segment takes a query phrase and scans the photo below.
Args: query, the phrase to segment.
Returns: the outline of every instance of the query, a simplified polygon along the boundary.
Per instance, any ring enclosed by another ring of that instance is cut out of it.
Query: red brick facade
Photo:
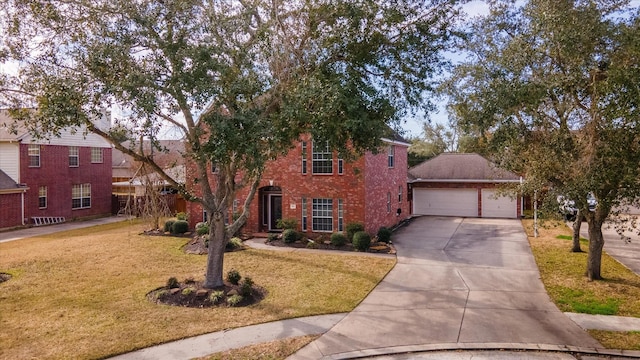
[[[32,217],[64,217],[68,220],[86,217],[109,215],[111,211],[111,148],[99,148],[102,152],[102,163],[91,163],[91,147],[78,147],[78,167],[71,167],[69,161],[69,147],[60,145],[40,145],[40,167],[29,166],[28,144],[20,144],[20,178],[22,183],[30,188],[25,195],[25,215],[28,224]],[[90,204],[82,208],[72,209],[72,186],[81,184],[90,184]],[[46,206],[41,208],[39,202],[39,189],[46,186]]]
[[[22,225],[22,193],[2,193],[0,196],[0,228],[7,228],[14,227]]]
[[[346,230],[346,223],[356,222],[364,224],[366,231],[374,235],[380,226],[392,226],[409,216],[409,203],[406,195],[407,173],[407,144],[402,143],[388,144],[394,148],[394,166],[389,168],[387,147],[376,155],[369,153],[350,163],[339,159],[333,153],[331,174],[314,174],[313,147],[310,137],[305,137],[295,145],[289,153],[269,163],[264,171],[259,189],[251,205],[250,216],[244,228],[246,232],[263,232],[275,230],[275,220],[292,218],[297,220],[299,230],[308,233],[328,233]],[[203,220],[202,207],[196,203],[189,203],[189,209],[191,225]],[[237,196],[237,202],[240,207],[248,195],[248,189],[243,189]],[[187,178],[192,180],[193,167],[188,165]],[[317,213],[323,212],[324,219],[314,215],[314,202]],[[398,200],[398,188],[402,188],[402,199]],[[388,193],[391,197],[390,210],[387,205]],[[197,193],[197,185],[188,185],[195,188]],[[316,230],[314,230],[314,217],[316,222]],[[306,174],[302,169],[306,165]]]

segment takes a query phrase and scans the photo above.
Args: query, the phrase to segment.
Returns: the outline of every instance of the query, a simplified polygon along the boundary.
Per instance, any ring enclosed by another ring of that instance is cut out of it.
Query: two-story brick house
[[[0,189],[0,201],[3,213],[8,213],[0,224],[0,228],[46,223],[96,216],[109,215],[111,211],[111,145],[100,137],[93,134],[85,134],[81,131],[62,131],[61,135],[44,139],[36,139],[29,134],[24,127],[16,126],[6,111],[0,111],[0,170],[5,174],[3,184],[4,189]],[[99,126],[109,127],[109,119],[106,115],[100,122]]]
[[[347,223],[356,222],[364,224],[366,232],[375,234],[381,226],[390,227],[409,217],[410,209],[406,194],[407,184],[407,151],[409,144],[399,136],[392,139],[384,139],[384,146],[377,155],[369,152],[354,161],[348,162],[337,157],[336,153],[328,150],[326,142],[316,142],[308,136],[303,136],[287,154],[267,164],[257,193],[251,205],[249,218],[244,228],[246,232],[260,232],[277,231],[277,220],[292,218],[297,220],[299,230],[306,233],[327,233],[345,231]],[[207,218],[200,204],[190,202],[189,209],[191,226]],[[230,213],[237,211],[246,198],[249,189],[243,189],[237,196]],[[190,180],[194,176],[186,176]]]

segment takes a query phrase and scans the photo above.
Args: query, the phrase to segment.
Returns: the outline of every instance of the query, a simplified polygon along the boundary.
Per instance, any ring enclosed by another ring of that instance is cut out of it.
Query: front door
[[[282,218],[282,196],[278,195],[270,194],[269,197],[269,210],[268,208],[269,216],[269,231],[278,230],[277,224],[278,220]]]

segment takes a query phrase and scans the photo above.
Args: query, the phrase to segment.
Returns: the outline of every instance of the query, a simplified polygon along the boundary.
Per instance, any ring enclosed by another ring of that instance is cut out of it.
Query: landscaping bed
[[[315,239],[317,240],[304,239],[289,243],[284,242],[281,238],[278,238],[273,240],[265,239],[265,244],[278,247],[304,248],[311,249],[329,250],[348,251],[360,251],[354,248],[353,243],[346,243],[341,246],[332,245],[329,240]],[[366,252],[374,253],[395,254],[396,250],[391,243],[375,242],[370,245]]]

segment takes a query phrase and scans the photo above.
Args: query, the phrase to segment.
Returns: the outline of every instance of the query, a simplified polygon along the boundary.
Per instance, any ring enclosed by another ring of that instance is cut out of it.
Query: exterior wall
[[[435,182],[416,182],[411,185],[412,189],[419,188],[426,188],[449,189],[455,189],[466,188],[464,189],[474,188],[477,190],[478,202],[478,216],[482,216],[482,189],[493,189],[497,188],[502,184],[494,183],[484,183],[480,182],[476,183],[469,182],[471,183]],[[517,217],[522,217],[522,197],[518,195],[517,200]]]
[[[55,145],[40,145],[40,167],[29,167],[28,144],[20,144],[20,163],[21,182],[28,186],[29,190],[25,196],[25,215],[29,224],[33,216],[62,216],[69,220],[79,218],[103,215],[109,215],[111,211],[111,148],[103,148],[103,163],[91,163],[91,147],[79,147],[79,167],[69,167],[69,146]],[[72,185],[91,183],[91,207],[84,209],[72,209]],[[39,209],[38,199],[40,186],[47,186],[47,208]]]
[[[22,207],[21,203],[22,193],[11,193],[9,194],[0,194],[0,229],[14,227],[22,225]]]
[[[388,148],[384,148],[380,153],[374,155],[370,153],[365,155],[365,186],[366,190],[365,231],[375,235],[381,226],[391,227],[410,216],[410,205],[407,192],[407,171],[408,167],[407,158],[408,146],[399,144],[388,144],[394,147],[394,167],[388,167]],[[390,204],[388,204],[388,197],[390,193]],[[401,195],[399,198],[399,189],[401,189]]]
[[[19,157],[19,142],[8,142],[6,143],[0,143],[0,169],[8,175],[11,179],[17,183],[21,183],[19,173],[20,168],[19,165],[20,164]]]
[[[279,188],[282,199],[282,218],[296,218],[300,230],[302,226],[302,199],[306,198],[307,233],[312,233],[312,198],[333,199],[333,232],[338,232],[338,199],[343,200],[343,213],[342,224],[345,231],[347,223],[356,222],[363,223],[367,231],[375,235],[380,226],[390,226],[409,216],[410,210],[407,194],[407,146],[396,146],[395,165],[391,170],[387,165],[387,152],[375,155],[368,154],[350,163],[343,161],[343,173],[338,175],[338,160],[336,155],[333,156],[333,174],[312,174],[312,146],[310,137],[306,136],[296,143],[291,151],[268,164],[263,174],[259,189],[263,190]],[[264,205],[261,198],[262,191],[258,191],[251,204],[249,218],[244,228],[244,232],[267,232],[269,226],[264,226],[262,217]],[[189,220],[192,227],[198,222],[203,221],[201,205],[196,203],[188,203]],[[199,194],[199,185],[192,182],[196,174],[194,164],[188,164],[187,169],[188,187]],[[306,141],[307,174],[302,174],[302,141]],[[245,188],[238,193],[236,199],[241,207],[247,197],[249,189]],[[392,210],[387,212],[387,191],[392,193]],[[398,187],[402,187],[402,201],[398,202]],[[400,215],[396,215],[397,208],[401,209]]]

